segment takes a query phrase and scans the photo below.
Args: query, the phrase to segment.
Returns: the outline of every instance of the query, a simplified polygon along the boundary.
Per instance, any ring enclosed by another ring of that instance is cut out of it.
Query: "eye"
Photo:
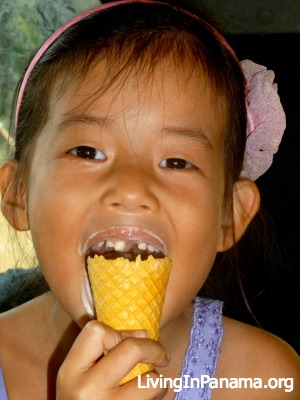
[[[170,158],[165,160],[164,160],[159,163],[159,166],[163,168],[178,169],[195,169],[196,167],[191,163],[183,159],[177,158]]]
[[[79,146],[70,150],[69,153],[77,157],[85,159],[100,160],[106,160],[106,155],[101,151],[95,148],[87,146]]]

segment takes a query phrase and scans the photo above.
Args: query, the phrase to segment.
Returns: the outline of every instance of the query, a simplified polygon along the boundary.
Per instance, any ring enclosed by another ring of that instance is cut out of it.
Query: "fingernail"
[[[132,337],[139,338],[148,338],[149,336],[149,334],[147,330],[134,330],[132,331],[120,331],[122,338]]]
[[[135,337],[144,338],[148,338],[149,336],[149,332],[146,330],[135,330],[137,331],[133,331],[135,336]]]

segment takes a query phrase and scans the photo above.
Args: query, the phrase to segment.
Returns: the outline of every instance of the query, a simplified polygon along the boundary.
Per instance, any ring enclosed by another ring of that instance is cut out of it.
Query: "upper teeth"
[[[147,246],[148,245],[144,242],[142,242],[138,244],[138,248],[141,250],[146,250]]]
[[[117,251],[124,251],[125,249],[126,243],[123,241],[119,240],[115,243],[114,248]]]
[[[101,248],[105,244],[106,248],[113,249],[116,251],[121,251],[119,252],[125,251],[126,247],[127,244],[131,245],[135,242],[129,242],[122,240],[117,239],[119,240],[112,240],[102,241],[98,243],[98,247]],[[145,242],[139,242],[138,241],[137,246],[139,250],[147,250],[150,252],[157,252],[160,250],[158,249],[152,245]]]

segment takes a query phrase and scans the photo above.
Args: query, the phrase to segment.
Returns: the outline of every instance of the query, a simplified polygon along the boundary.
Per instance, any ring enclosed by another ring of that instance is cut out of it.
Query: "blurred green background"
[[[51,1],[47,0],[1,0],[0,5],[0,163],[10,156],[13,148],[13,140],[14,132],[10,125],[13,103],[15,89],[19,80],[23,73],[29,59],[44,40],[47,37],[59,26],[71,17],[78,12],[91,6],[100,3],[95,0],[55,0]],[[8,136],[12,136],[8,144]]]

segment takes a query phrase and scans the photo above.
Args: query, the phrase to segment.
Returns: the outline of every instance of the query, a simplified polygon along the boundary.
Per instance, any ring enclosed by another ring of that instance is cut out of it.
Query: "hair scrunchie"
[[[242,60],[241,65],[247,82],[246,95],[247,119],[247,137],[243,168],[241,176],[255,180],[265,173],[271,165],[273,160],[273,156],[277,151],[286,127],[286,118],[277,90],[277,84],[273,82],[275,76],[274,72],[261,65],[255,63],[249,60]]]

